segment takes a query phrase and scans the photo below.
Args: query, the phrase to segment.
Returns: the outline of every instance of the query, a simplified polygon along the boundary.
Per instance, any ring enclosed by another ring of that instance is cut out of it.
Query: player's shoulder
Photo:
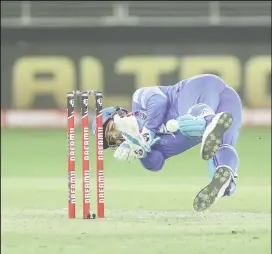
[[[136,90],[135,91],[133,94],[133,97],[137,97],[137,96],[145,91],[148,91],[152,89],[152,87],[143,87],[139,88]]]
[[[150,86],[148,87],[143,87],[136,90],[133,94],[132,99],[137,101],[139,98],[147,96],[154,94],[160,94],[164,95],[160,87],[161,86]]]

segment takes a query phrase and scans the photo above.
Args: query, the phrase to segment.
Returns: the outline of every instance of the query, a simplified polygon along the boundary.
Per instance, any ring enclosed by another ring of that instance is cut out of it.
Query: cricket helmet
[[[128,110],[124,108],[117,106],[111,106],[113,107],[108,107],[103,109],[102,111],[103,123],[103,148],[106,149],[109,147],[108,141],[106,140],[105,136],[106,127],[109,121],[109,120],[113,119],[113,117],[116,113],[120,112],[121,114],[123,113],[127,114],[128,112]],[[96,134],[96,117],[94,117],[92,123],[92,132],[95,137]]]

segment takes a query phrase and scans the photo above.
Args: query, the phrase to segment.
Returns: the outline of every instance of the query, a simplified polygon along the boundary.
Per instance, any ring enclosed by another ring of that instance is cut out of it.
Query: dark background
[[[82,79],[80,75],[80,60],[84,57],[94,57],[99,64],[101,80],[96,85],[92,83],[92,76],[85,83],[88,89],[101,89],[110,103],[123,102],[124,106],[129,106],[131,94],[140,86],[153,85],[152,80],[144,80],[144,84],[139,82],[133,73],[129,74],[121,73],[116,70],[117,61],[125,57],[172,57],[181,62],[172,71],[159,75],[159,85],[171,85],[177,83],[180,79],[187,78],[189,74],[181,71],[182,62],[185,57],[203,56],[207,57],[222,56],[230,56],[236,58],[239,63],[239,80],[236,81],[236,74],[228,73],[226,78],[232,83],[234,79],[237,84],[229,84],[235,88],[241,96],[245,105],[262,107],[267,106],[267,102],[262,105],[261,96],[270,97],[271,89],[271,73],[266,71],[266,82],[261,81],[256,86],[265,86],[266,93],[259,96],[257,104],[252,103],[245,95],[246,88],[247,62],[252,58],[260,56],[271,57],[271,32],[270,27],[256,27],[169,27],[159,28],[142,27],[86,28],[1,28],[1,106],[5,108],[60,108],[65,106],[65,99],[58,95],[52,96],[52,92],[44,91],[38,93],[34,92],[32,103],[25,104],[20,102],[29,91],[28,83],[25,78],[28,69],[16,76],[15,62],[24,57],[59,57],[65,57],[73,64],[74,81],[68,80],[71,73],[67,73],[67,82],[58,83],[62,90],[67,92],[71,88],[67,83],[72,82],[71,86],[75,89],[82,89]],[[49,86],[55,76],[54,71],[43,70],[39,69],[34,75],[33,84],[39,86],[41,79],[43,85]],[[224,67],[218,70],[204,68],[202,72],[214,73],[223,77]],[[62,66],[58,66],[61,72],[65,71]],[[35,69],[35,61],[31,66]],[[146,72],[148,73],[149,66],[147,65]],[[18,78],[15,83],[15,76]],[[139,64],[144,63],[145,59]]]

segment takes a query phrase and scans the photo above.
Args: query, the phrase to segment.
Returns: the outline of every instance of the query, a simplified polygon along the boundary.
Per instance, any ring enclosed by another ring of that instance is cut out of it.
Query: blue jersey
[[[179,132],[173,133],[167,132],[166,127],[167,120],[176,119],[180,115],[178,107],[178,100],[176,100],[177,94],[177,90],[179,89],[180,83],[176,84],[178,85],[162,87],[164,86],[140,88],[134,94],[132,100],[132,110],[138,122],[140,129],[145,127],[153,131],[161,138],[159,142],[152,147],[152,152],[148,154],[147,158],[141,160],[145,167],[147,167],[148,161],[152,161],[152,169],[155,169],[153,164],[157,161],[163,161],[172,156],[179,154],[200,143],[202,138],[192,138],[185,136]]]
[[[147,157],[141,160],[144,167],[151,170],[160,170],[164,164],[166,159],[172,156],[179,154],[200,143],[202,138],[200,137],[188,137],[179,132],[173,134],[166,131],[166,124],[168,120],[175,119],[179,116],[187,114],[190,109],[195,105],[201,103],[209,106],[215,113],[225,111],[231,112],[236,122],[237,118],[237,126],[233,125],[228,134],[229,141],[225,142],[234,145],[236,139],[238,126],[241,121],[240,112],[235,105],[239,102],[239,96],[229,87],[224,83],[222,79],[214,75],[204,74],[181,81],[174,85],[170,86],[161,86],[140,88],[133,93],[132,104],[132,110],[137,119],[141,130],[144,126],[158,135],[161,139],[156,145],[152,146],[152,150]],[[232,100],[238,102],[231,104]]]

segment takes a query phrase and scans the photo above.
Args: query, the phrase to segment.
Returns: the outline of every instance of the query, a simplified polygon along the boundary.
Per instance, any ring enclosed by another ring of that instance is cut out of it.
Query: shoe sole
[[[229,129],[232,123],[233,119],[231,114],[226,112],[222,113],[221,114],[217,120],[218,121],[212,121],[204,133],[202,140],[201,151],[201,155],[202,159],[207,160],[213,158],[219,149],[221,142],[222,137],[225,132]]]
[[[223,195],[226,189],[229,185],[231,180],[232,173],[230,169],[227,167],[222,166],[224,167],[219,167],[216,171],[210,184],[203,188],[196,196],[194,200],[193,207],[197,212],[200,212],[205,210],[218,201]]]

